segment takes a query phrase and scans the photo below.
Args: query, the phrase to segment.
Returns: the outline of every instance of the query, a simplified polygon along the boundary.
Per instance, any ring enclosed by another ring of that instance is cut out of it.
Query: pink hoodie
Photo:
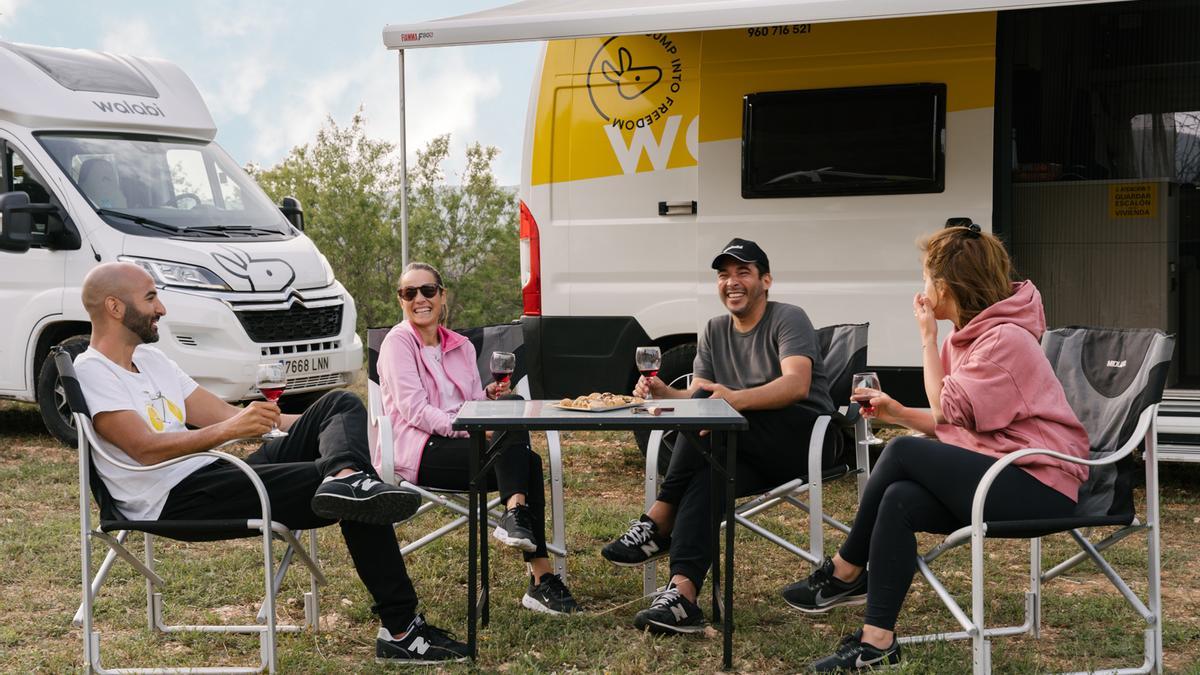
[[[406,319],[391,329],[381,345],[377,365],[382,396],[382,409],[391,421],[393,433],[393,447],[396,475],[415,484],[423,451],[430,436],[466,437],[468,433],[452,431],[451,425],[457,411],[449,412],[440,409],[436,404],[441,398],[437,380],[424,359],[422,339]],[[440,326],[438,330],[444,372],[464,400],[479,400],[485,396],[476,363],[476,350],[466,337]],[[372,457],[376,470],[381,467],[381,457]]]
[[[1031,281],[1013,283],[1013,295],[983,310],[964,327],[951,332],[942,346],[941,357],[945,375],[940,403],[946,423],[935,426],[938,440],[998,458],[1024,448],[1048,449],[1082,458],[1089,457],[1090,443],[1086,432],[1066,401],[1065,394],[1038,342],[1046,329],[1041,295]],[[1036,456],[1017,461],[1019,466],[1046,485],[1077,501],[1078,489],[1089,473],[1087,467],[1043,456]]]

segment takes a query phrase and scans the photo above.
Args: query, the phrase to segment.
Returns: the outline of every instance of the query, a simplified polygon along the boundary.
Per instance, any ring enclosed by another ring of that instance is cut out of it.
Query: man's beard
[[[152,322],[158,317],[153,313],[140,313],[131,306],[127,305],[126,311],[122,319],[122,324],[141,339],[142,343],[153,343],[159,341],[159,335],[157,329]]]

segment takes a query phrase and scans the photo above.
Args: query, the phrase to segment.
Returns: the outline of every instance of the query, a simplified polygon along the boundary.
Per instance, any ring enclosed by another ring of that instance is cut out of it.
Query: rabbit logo
[[[285,261],[278,258],[268,258],[258,259],[252,258],[245,252],[229,246],[222,246],[220,251],[212,254],[215,260],[230,274],[249,281],[251,291],[275,291],[288,287],[295,278],[295,270]]]
[[[588,70],[586,84],[589,97],[596,111],[605,122],[621,129],[631,130],[648,126],[666,117],[678,98],[684,83],[684,66],[679,45],[667,34],[615,36],[606,39],[595,53]]]

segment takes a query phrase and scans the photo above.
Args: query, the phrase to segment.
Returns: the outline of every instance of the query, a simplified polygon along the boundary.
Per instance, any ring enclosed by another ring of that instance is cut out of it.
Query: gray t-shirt
[[[808,397],[798,404],[824,415],[834,410],[816,332],[803,309],[793,305],[768,301],[763,317],[750,332],[742,333],[734,328],[731,315],[726,314],[710,319],[699,338],[693,369],[695,376],[738,390],[761,386],[782,376],[781,360],[791,356],[806,356],[812,361],[812,376]]]

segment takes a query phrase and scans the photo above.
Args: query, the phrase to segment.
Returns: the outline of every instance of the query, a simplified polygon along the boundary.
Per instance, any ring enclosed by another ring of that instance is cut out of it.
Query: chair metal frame
[[[824,526],[829,526],[846,534],[851,530],[848,525],[824,513],[823,484],[826,479],[822,465],[822,455],[825,435],[829,426],[834,420],[834,415],[820,415],[815,422],[808,443],[808,477],[796,478],[747,500],[736,507],[734,517],[736,523],[814,565],[820,565],[824,558]],[[790,504],[809,514],[809,548],[801,547],[754,521],[753,517],[784,503]],[[857,490],[860,499],[870,474],[869,445],[864,442],[867,420],[860,415],[858,404],[852,404],[837,414],[844,422],[853,424],[855,433],[855,466],[846,472],[857,474]],[[645,508],[647,512],[654,504],[661,478],[658,474],[658,458],[664,434],[663,430],[654,430],[648,440],[645,461]],[[643,568],[643,592],[648,596],[657,590],[657,561],[650,561]],[[676,377],[669,385],[674,386],[682,380],[690,387],[692,373]],[[728,519],[721,521],[720,528],[726,528]],[[841,478],[845,473],[840,473],[829,480]],[[806,493],[808,497],[807,503],[801,499]]]
[[[984,475],[975,493],[972,506],[972,523],[947,536],[945,540],[918,558],[918,569],[964,630],[900,638],[901,643],[967,639],[972,640],[972,673],[976,675],[991,673],[990,637],[1026,634],[1040,638],[1042,585],[1090,559],[1149,626],[1144,631],[1143,664],[1134,668],[1123,668],[1096,672],[1122,674],[1162,672],[1162,641],[1160,507],[1158,484],[1156,415],[1159,406],[1156,402],[1143,409],[1129,440],[1115,453],[1100,460],[1087,460],[1044,449],[1027,449],[1012,453],[997,461]],[[1030,590],[1025,593],[1025,618],[1021,625],[990,628],[985,627],[984,596],[984,542],[987,537],[988,523],[983,520],[983,506],[994,480],[1004,468],[1024,457],[1042,455],[1089,467],[1113,464],[1131,455],[1140,444],[1143,448],[1146,502],[1145,523],[1134,517],[1131,522],[1098,542],[1093,542],[1079,529],[1066,530],[1083,551],[1043,572],[1041,562],[1041,537],[1031,538],[1030,569]],[[1139,530],[1147,533],[1147,599],[1144,603],[1102,556],[1101,552]],[[971,548],[971,615],[966,614],[928,565],[947,551],[968,543]]]
[[[277,633],[298,632],[307,628],[318,631],[320,618],[319,587],[327,582],[318,562],[316,531],[309,530],[307,552],[299,539],[301,533],[271,520],[270,502],[261,479],[245,461],[220,449],[239,441],[230,441],[208,451],[195,453],[147,466],[129,464],[115,459],[99,443],[90,417],[84,412],[72,411],[78,434],[78,458],[82,602],[73,619],[73,624],[82,628],[84,671],[88,673],[246,673],[275,672]],[[91,502],[91,452],[125,470],[141,472],[161,469],[195,457],[212,457],[225,460],[243,472],[257,492],[262,517],[245,521],[245,530],[262,532],[264,598],[257,616],[258,624],[238,625],[170,625],[164,621],[162,590],[167,583],[155,570],[153,534],[144,531],[144,558],[142,562],[124,546],[132,530],[119,530],[115,535],[92,525]],[[117,557],[121,558],[145,579],[147,603],[147,623],[149,630],[165,633],[187,632],[259,634],[260,662],[259,667],[137,668],[106,668],[101,665],[100,634],[95,628],[94,616],[95,600]],[[276,620],[276,597],[293,560],[299,560],[309,571],[310,590],[304,594],[304,625],[279,625]],[[108,547],[108,552],[93,578],[90,543],[98,539]],[[55,355],[59,372],[75,378],[70,356],[63,350]],[[276,570],[272,548],[273,539],[283,540],[287,547]]]
[[[382,396],[379,384],[368,379],[368,401],[370,436],[374,451],[379,453],[381,464],[380,473],[383,480],[420,495],[424,502],[409,521],[436,508],[444,508],[458,515],[455,519],[403,546],[400,553],[405,556],[468,524],[469,492],[436,489],[420,486],[396,476],[393,452],[384,450],[393,447],[391,421],[382,409]],[[549,460],[551,496],[550,502],[552,523],[551,539],[546,544],[547,551],[551,554],[554,571],[566,582],[567,576],[567,557],[560,433],[556,431],[546,431]],[[503,511],[499,495],[487,502],[488,525],[494,528]],[[529,399],[528,378],[522,378],[515,389],[516,393]]]

